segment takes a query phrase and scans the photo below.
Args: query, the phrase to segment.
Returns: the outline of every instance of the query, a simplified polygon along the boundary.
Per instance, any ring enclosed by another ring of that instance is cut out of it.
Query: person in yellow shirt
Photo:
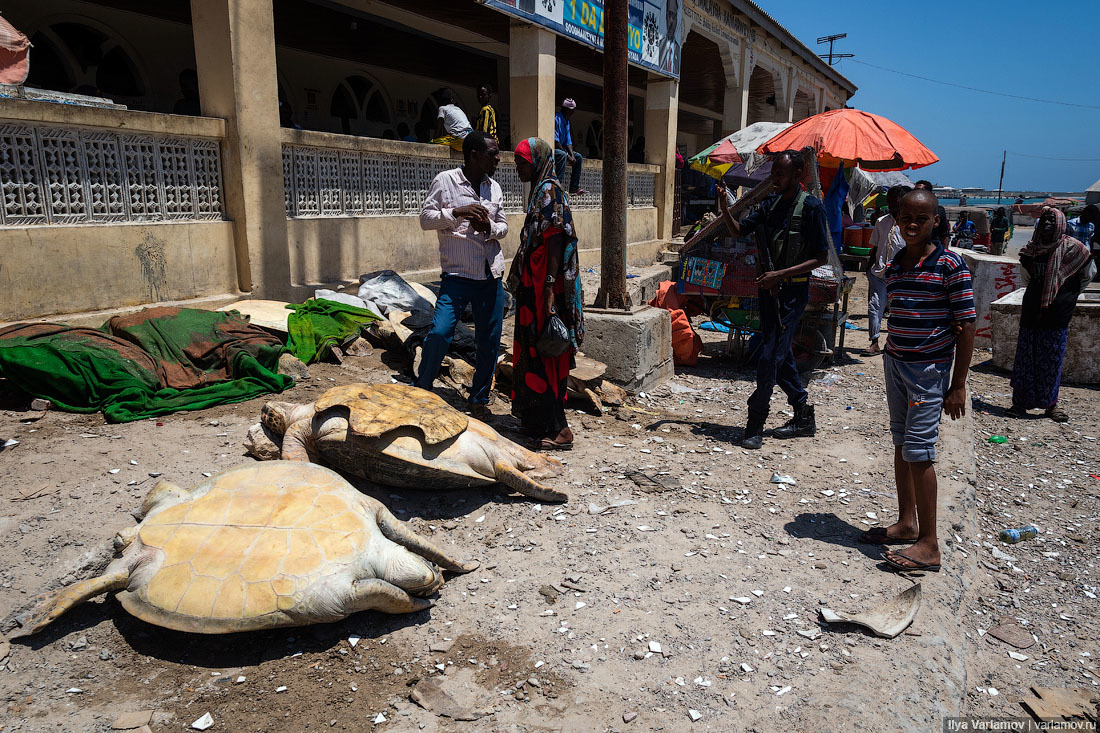
[[[479,102],[482,106],[478,115],[475,129],[484,132],[494,138],[498,138],[496,117],[495,110],[491,104],[493,89],[488,83],[482,83],[477,90],[477,97]]]

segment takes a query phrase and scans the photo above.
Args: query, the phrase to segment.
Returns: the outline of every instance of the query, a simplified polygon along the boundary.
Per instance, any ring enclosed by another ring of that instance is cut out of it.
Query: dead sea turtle
[[[29,612],[16,618],[21,625],[11,638],[36,633],[70,608],[99,594],[115,590],[126,611],[149,623],[181,631],[214,634],[337,621],[357,611],[372,609],[390,613],[414,612],[433,605],[423,597],[434,593],[444,582],[439,568],[465,573],[477,567],[453,559],[398,521],[380,502],[359,492],[335,472],[315,464],[282,461],[238,467],[212,477],[188,491],[163,481],[154,487],[142,504],[142,521],[115,537],[116,557],[101,575],[37,597]]]
[[[330,389],[311,405],[272,401],[262,408],[261,424],[249,430],[248,451],[259,459],[279,458],[302,461],[315,459],[344,472],[390,486],[414,488],[456,488],[480,486],[500,482],[525,495],[547,501],[566,501],[569,497],[536,481],[559,474],[563,465],[557,459],[535,453],[498,434],[491,426],[462,414],[432,392],[401,384],[353,384]]]

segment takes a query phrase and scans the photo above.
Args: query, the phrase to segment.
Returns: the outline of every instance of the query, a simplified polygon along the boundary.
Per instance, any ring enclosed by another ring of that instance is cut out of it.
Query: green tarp
[[[307,365],[326,357],[332,346],[341,344],[358,333],[362,326],[382,319],[370,310],[330,300],[318,299],[286,306],[294,311],[288,318],[289,337],[286,349]]]
[[[283,346],[277,338],[243,320],[239,314],[162,306],[109,320],[101,329],[75,328],[59,324],[18,324],[0,330],[0,376],[31,395],[51,400],[59,408],[80,413],[101,410],[110,422],[124,422],[186,410],[193,410],[246,400],[265,394],[282,391],[294,384],[292,379],[276,372]]]

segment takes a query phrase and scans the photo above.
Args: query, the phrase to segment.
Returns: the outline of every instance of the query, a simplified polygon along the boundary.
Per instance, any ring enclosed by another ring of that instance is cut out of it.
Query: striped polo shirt
[[[915,362],[945,362],[953,359],[955,342],[952,324],[976,320],[971,275],[963,259],[937,242],[937,248],[911,269],[903,269],[904,250],[895,257],[885,271],[885,276],[890,314],[886,353],[900,361]]]

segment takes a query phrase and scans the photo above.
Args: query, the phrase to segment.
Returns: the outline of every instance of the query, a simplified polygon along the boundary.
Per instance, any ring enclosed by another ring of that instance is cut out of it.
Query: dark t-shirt
[[[1031,328],[1049,330],[1059,330],[1068,327],[1076,306],[1080,290],[1081,280],[1085,272],[1085,267],[1063,282],[1061,287],[1048,307],[1043,311],[1040,306],[1047,267],[1051,251],[1034,258],[1021,256],[1021,263],[1030,273],[1030,279],[1024,294],[1022,308],[1020,325]]]

